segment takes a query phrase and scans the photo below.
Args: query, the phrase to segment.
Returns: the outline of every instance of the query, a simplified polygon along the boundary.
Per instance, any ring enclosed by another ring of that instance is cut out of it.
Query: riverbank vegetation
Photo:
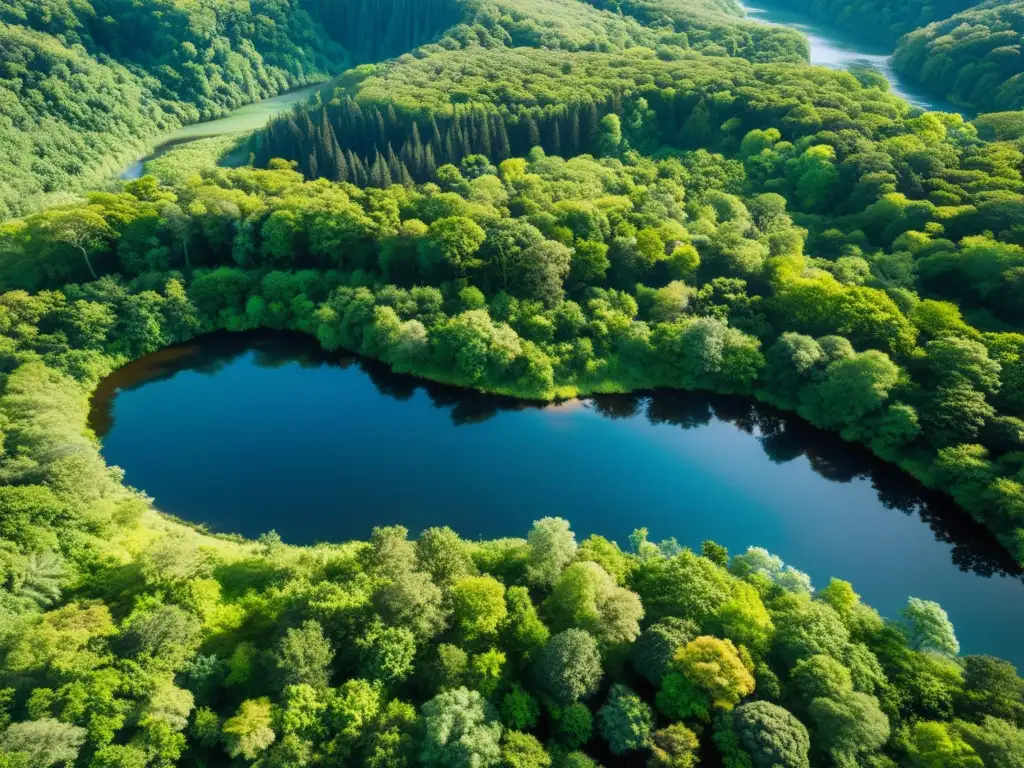
[[[799,10],[828,23],[895,45],[903,35],[928,25],[948,18],[977,4],[977,0],[913,0],[873,2],[865,0],[813,0],[810,4],[799,6]],[[791,5],[787,1],[779,5]]]
[[[890,0],[875,2],[868,0],[816,0],[809,5],[782,2],[823,21],[889,43],[894,49],[892,65],[900,74],[917,82],[921,87],[953,104],[976,113],[1024,109],[1024,58],[1021,54],[1021,40],[1024,33],[1024,4],[1013,0],[941,0],[937,2]]]
[[[138,2],[107,0],[30,2],[21,0],[0,6],[0,105],[0,221],[58,201],[115,175],[167,131],[302,85],[326,80],[355,63],[399,55],[431,41],[424,51],[468,47],[528,47],[607,51],[643,46],[672,52],[680,47],[761,61],[806,59],[806,43],[797,33],[744,21],[740,7],[732,3],[625,4],[615,13],[582,2],[478,0],[438,0],[428,3],[299,0],[289,3],[267,0],[238,4],[225,0]],[[649,9],[663,6],[666,12],[653,15]],[[634,9],[648,26],[629,15]]]
[[[328,79],[349,65],[352,56],[329,37],[306,10],[273,0],[255,0],[245,5],[224,0],[145,2],[118,0],[16,0],[0,5],[0,91],[0,219],[31,210],[45,200],[72,193],[117,172],[160,135],[183,124],[218,116],[229,110],[291,88]]]

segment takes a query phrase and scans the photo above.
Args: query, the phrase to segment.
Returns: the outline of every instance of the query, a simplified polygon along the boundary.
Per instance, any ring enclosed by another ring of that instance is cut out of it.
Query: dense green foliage
[[[227,110],[303,84],[324,80],[343,69],[351,59],[347,52],[331,40],[299,1],[257,0],[243,3],[226,0],[130,2],[126,0],[15,0],[0,7],[0,219],[31,209],[41,196],[53,198],[120,169],[159,134],[184,123],[217,116]]]
[[[211,172],[163,189],[142,181],[122,195],[94,195],[86,205],[56,209],[4,227],[0,279],[7,288],[39,289],[112,273],[134,281],[128,291],[161,286],[171,270],[182,272],[206,330],[270,327],[309,331],[328,349],[345,347],[440,380],[535,397],[669,385],[754,394],[854,440],[954,496],[1022,557],[1020,449],[1024,433],[1019,335],[1005,330],[1021,322],[1021,142],[982,140],[974,126],[953,115],[911,116],[903,103],[847,74],[721,59],[665,62],[653,57],[519,50],[438,55],[460,78],[471,69],[479,105],[446,114],[444,102],[454,97],[436,68],[429,82],[413,74],[434,57],[389,66],[330,108],[351,123],[332,133],[331,113],[321,110],[317,126],[301,112],[271,127],[307,124],[311,175],[333,158],[350,182],[307,181],[276,159],[270,171]],[[533,122],[528,89],[569,88],[601,100],[571,103]],[[374,146],[374,133],[410,137],[360,175],[357,153],[339,146]],[[538,138],[555,150],[564,125],[569,146],[598,153],[564,160],[535,146],[527,159],[502,158]],[[429,124],[403,107],[416,82]],[[488,67],[529,80],[516,85],[482,78]],[[665,159],[649,160],[637,151],[658,147]],[[684,149],[698,141],[726,154]],[[371,101],[392,99],[384,113]],[[721,96],[726,81],[738,95]],[[563,62],[579,79],[565,79]]]
[[[747,130],[777,125],[794,138],[826,129],[852,128],[853,118],[873,137],[902,122],[907,106],[877,88],[860,88],[852,75],[789,65],[753,65],[744,60],[684,54],[666,62],[644,48],[624,54],[572,53],[518,49],[511,51],[457,51],[356,70],[342,79],[337,98],[325,107],[310,107],[274,120],[258,141],[255,158],[261,166],[277,156],[296,160],[307,177],[323,177],[379,186],[411,176],[416,181],[432,180],[435,168],[479,152],[496,162],[541,146],[549,153],[568,156],[583,153],[615,154],[626,147],[649,153],[666,144],[689,148],[728,148],[734,153]],[[600,121],[613,111],[619,117],[625,143],[613,139]]]
[[[668,31],[669,37],[661,39],[660,55],[668,59],[674,55],[673,47],[692,48],[708,55],[719,56],[724,55],[740,57],[759,62],[778,61],[797,61],[806,59],[806,42],[793,32],[776,27],[761,25],[741,18],[745,13],[738,0],[587,0],[594,6],[637,19],[646,27],[657,31],[661,37]]]
[[[382,3],[371,0],[303,0],[300,4],[322,25],[330,37],[361,60],[377,60],[402,54],[433,38],[461,20],[467,8],[473,4],[457,0],[388,0]]]
[[[163,523],[105,467],[84,428],[87,392],[122,362],[213,328],[293,327],[433,377],[532,394],[658,382],[760,393],[843,430],[897,422],[913,414],[909,371],[937,369],[987,393],[1001,373],[980,344],[957,334],[934,336],[917,359],[897,346],[857,353],[847,339],[783,334],[761,354],[759,338],[787,281],[882,299],[881,289],[846,285],[825,271],[793,271],[799,253],[770,257],[778,276],[753,296],[737,278],[700,279],[705,249],[728,222],[699,213],[727,205],[733,216],[749,216],[741,199],[713,190],[686,222],[709,239],[694,258],[674,260],[663,244],[644,262],[646,239],[688,238],[683,223],[643,227],[652,185],[669,182],[676,161],[562,160],[534,152],[532,161],[505,160],[498,172],[460,180],[465,196],[433,186],[366,190],[303,179],[290,169],[211,171],[173,190],[146,177],[118,195],[95,194],[87,206],[52,210],[6,227],[6,279],[66,283],[62,289],[3,294],[4,509],[2,679],[12,767],[76,754],[81,765],[200,764],[221,755],[268,764],[517,765],[577,764],[571,749],[651,754],[651,765],[693,765],[699,731],[733,765],[921,765],[951,752],[1005,766],[1022,742],[1022,683],[1009,664],[985,657],[957,658],[956,634],[938,605],[912,599],[899,623],[885,623],[841,581],[814,596],[809,578],[761,549],[732,556],[708,541],[708,559],[636,532],[629,553],[600,537],[578,544],[565,520],[544,519],[524,539],[470,545],[448,530],[428,530],[413,544],[402,529],[377,529],[370,543],[293,550],[271,535],[254,545],[204,537]],[[570,283],[580,253],[593,270],[592,250],[608,274],[624,268],[634,290]],[[627,232],[636,255],[625,261],[614,238],[585,248],[556,229]],[[547,214],[507,215],[557,188],[564,192]],[[680,280],[647,288],[657,270],[681,269],[698,289]],[[935,473],[975,450],[939,451]],[[1018,337],[972,332],[996,348]],[[793,229],[783,211],[775,211],[773,233]],[[134,276],[85,282],[90,270]],[[439,275],[441,288],[414,286],[422,275]],[[1014,481],[980,476],[998,494]]]
[[[874,40],[880,39],[894,44],[903,35],[964,10],[976,4],[977,0],[814,0],[809,4],[798,4],[787,1],[780,5],[790,5],[819,19],[865,35]]]
[[[672,2],[626,4],[615,13],[580,1],[433,0],[429,2],[342,0],[201,0],[150,0],[142,3],[125,0],[17,0],[0,8],[0,219],[28,212],[115,173],[165,131],[304,84],[325,80],[354,63],[398,55],[437,38],[422,54],[460,48],[475,49],[523,46],[572,50],[617,51],[642,46],[673,58],[686,49],[765,60],[801,61],[806,55],[806,44],[797,34],[744,21],[739,6]]]
[[[955,498],[1024,561],[1024,334],[1024,144],[1015,114],[978,120],[913,111],[874,77],[804,67],[805,43],[793,33],[743,22],[733,2],[531,0],[527,2],[130,2],[6,3],[0,31],[25,48],[46,47],[55,75],[22,53],[0,60],[3,101],[29,113],[0,127],[12,202],[55,188],[155,130],[323,76],[346,61],[413,53],[344,73],[333,98],[275,120],[252,144],[256,168],[211,168],[229,144],[218,139],[170,153],[142,180],[0,224],[0,768],[136,768],[178,765],[575,768],[632,759],[667,768],[720,760],[727,768],[1018,766],[1024,740],[1024,683],[1007,661],[960,654],[955,629],[939,605],[911,597],[899,619],[884,620],[841,581],[816,592],[809,577],[761,548],[734,555],[707,541],[700,555],[636,530],[627,549],[595,535],[580,544],[564,519],[539,519],[525,538],[469,543],[449,529],[375,528],[370,541],[292,548],[271,531],[256,542],[206,535],[163,518],[102,459],[86,423],[88,396],[102,378],[128,361],[208,332],[272,328],[313,334],[326,350],[350,349],[427,378],[538,399],[659,387],[696,388],[755,396],[860,443]]]

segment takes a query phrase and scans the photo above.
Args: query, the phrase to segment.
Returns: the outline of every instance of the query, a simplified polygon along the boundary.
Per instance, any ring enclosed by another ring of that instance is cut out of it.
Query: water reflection
[[[949,544],[953,563],[959,570],[987,577],[999,575],[1022,580],[1021,570],[986,530],[944,496],[924,488],[900,470],[875,458],[869,451],[768,406],[747,399],[696,392],[664,391],[630,395],[604,395],[560,405],[544,405],[445,386],[390,372],[385,365],[361,358],[326,354],[315,341],[302,335],[262,333],[219,334],[188,344],[169,348],[126,366],[101,383],[93,398],[89,424],[101,438],[114,429],[114,404],[118,394],[169,379],[185,370],[213,377],[248,353],[259,368],[274,369],[296,364],[302,368],[355,367],[366,375],[379,394],[401,403],[423,391],[433,408],[444,410],[454,427],[481,424],[503,413],[584,407],[609,420],[643,419],[651,425],[670,425],[688,431],[722,421],[755,438],[766,456],[775,464],[785,464],[806,457],[814,473],[834,483],[849,483],[858,479],[867,479],[884,508],[922,519],[931,529],[937,541]]]

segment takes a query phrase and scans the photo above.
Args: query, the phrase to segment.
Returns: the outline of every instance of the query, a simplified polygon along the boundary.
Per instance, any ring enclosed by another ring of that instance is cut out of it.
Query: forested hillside
[[[217,116],[230,109],[303,85],[328,79],[354,62],[402,51],[431,38],[461,15],[455,2],[438,7],[437,17],[419,12],[414,20],[392,14],[389,4],[334,3],[270,0],[237,3],[226,0],[135,2],[123,0],[64,1],[13,0],[0,6],[0,161],[0,219],[32,209],[40,198],[69,193],[119,169],[158,135],[180,125]],[[388,29],[374,23],[366,9],[387,9]],[[357,36],[344,30],[362,29]]]
[[[718,768],[1020,768],[1024,747],[1024,681],[1009,661],[961,653],[954,626],[939,604],[909,596],[902,614],[882,618],[844,580],[821,584],[759,547],[732,554],[711,540],[696,552],[638,529],[623,546],[596,535],[578,543],[567,520],[543,518],[521,539],[465,541],[449,528],[430,527],[412,537],[373,509],[345,510],[378,523],[369,540],[294,548],[269,531],[256,542],[191,528],[162,515],[103,460],[87,424],[88,398],[102,379],[127,362],[212,332],[267,328],[309,334],[327,351],[351,350],[425,379],[539,400],[657,388],[702,389],[760,399],[859,444],[956,500],[1024,564],[1024,116],[923,113],[890,93],[882,76],[807,67],[805,40],[791,31],[746,22],[732,0],[483,0],[410,2],[225,0],[20,0],[0,7],[0,140],[3,216],[24,211],[43,193],[69,192],[160,129],[340,71],[333,94],[276,119],[234,153],[253,158],[248,167],[216,168],[225,140],[177,148],[150,167],[158,173],[0,222],[0,768],[168,768],[175,766],[431,768]],[[907,24],[940,9],[907,4]],[[394,482],[410,458],[395,444]],[[644,509],[619,511],[642,525]]]
[[[788,29],[760,24],[744,19],[745,12],[737,0],[587,0],[594,6],[637,19],[648,27],[660,30],[667,29],[684,36],[681,47],[692,47],[710,55],[726,55],[743,57],[753,62],[806,60],[806,41],[799,35]]]
[[[292,3],[279,0],[254,0],[242,4],[223,0],[139,2],[128,0],[91,0],[69,3],[64,0],[49,0],[41,5],[33,0],[16,0],[0,9],[0,21],[45,33],[70,50],[80,47],[101,63],[115,62],[128,68],[171,111],[184,120],[207,119],[223,111],[325,76],[347,62],[345,52],[326,37],[317,22],[299,2]]]
[[[303,5],[323,26],[331,38],[355,54],[359,60],[378,60],[403,54],[430,40],[462,20],[466,4],[460,0],[386,0],[380,3],[373,0],[303,0]]]
[[[56,38],[18,26],[0,23],[0,220],[35,209],[42,195],[70,196],[82,181],[112,172],[155,135],[179,124],[152,90],[124,66],[111,62],[101,63],[80,48],[67,48]]]
[[[894,45],[901,36],[933,22],[937,22],[977,4],[977,0],[813,0],[809,3],[795,3],[790,0],[783,0],[777,4],[809,13],[822,21],[874,37]]]
[[[159,134],[180,125],[216,116],[227,110],[303,84],[322,81],[344,69],[352,59],[297,1],[265,0],[237,3],[226,0],[131,2],[127,0],[14,0],[0,4],[0,191],[0,220],[31,209],[42,198],[74,192],[84,183],[93,183],[118,171]]]
[[[278,156],[296,160],[307,176],[346,179],[351,171],[359,179],[368,178],[379,153],[399,179],[408,171],[416,181],[428,181],[437,165],[460,162],[465,155],[480,153],[501,160],[539,146],[557,155],[602,152],[599,122],[613,111],[624,126],[628,148],[650,153],[666,145],[682,149],[719,148],[735,152],[748,129],[777,126],[791,138],[864,125],[867,133],[898,125],[907,113],[907,105],[877,88],[862,88],[853,75],[797,66],[755,66],[742,59],[713,57],[678,51],[677,57],[665,58],[640,50],[623,55],[566,53],[519,49],[512,51],[458,51],[360,69],[340,80],[336,99],[325,106],[307,107],[273,121],[253,145],[258,165]],[[831,207],[827,194],[819,199],[821,208]],[[870,142],[869,137],[848,135],[852,141]]]
[[[501,0],[436,0],[426,3],[307,0],[258,0],[240,5],[226,0],[130,2],[123,0],[46,0],[17,0],[0,6],[0,195],[0,220],[28,211],[117,172],[161,133],[304,84],[325,80],[356,63],[395,56],[442,36],[445,48],[522,46],[606,51],[645,46],[671,58],[687,47],[760,61],[805,59],[807,45],[797,34],[739,20],[739,7],[677,3],[623,5],[615,14],[575,0],[506,3]]]
[[[922,85],[954,102],[985,112],[1024,109],[1024,57],[1021,52],[1024,41],[1024,3],[990,0],[968,10],[915,31],[901,41],[894,56],[894,67],[920,81]]]

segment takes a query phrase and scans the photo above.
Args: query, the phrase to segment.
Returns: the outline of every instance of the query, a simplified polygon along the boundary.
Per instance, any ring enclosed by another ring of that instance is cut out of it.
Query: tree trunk
[[[502,274],[503,289],[507,292],[508,288],[507,260],[503,246],[499,246],[499,256]]]
[[[94,280],[99,279],[92,265],[89,257],[86,248],[80,246],[79,248],[81,251],[85,260],[87,266]]]

